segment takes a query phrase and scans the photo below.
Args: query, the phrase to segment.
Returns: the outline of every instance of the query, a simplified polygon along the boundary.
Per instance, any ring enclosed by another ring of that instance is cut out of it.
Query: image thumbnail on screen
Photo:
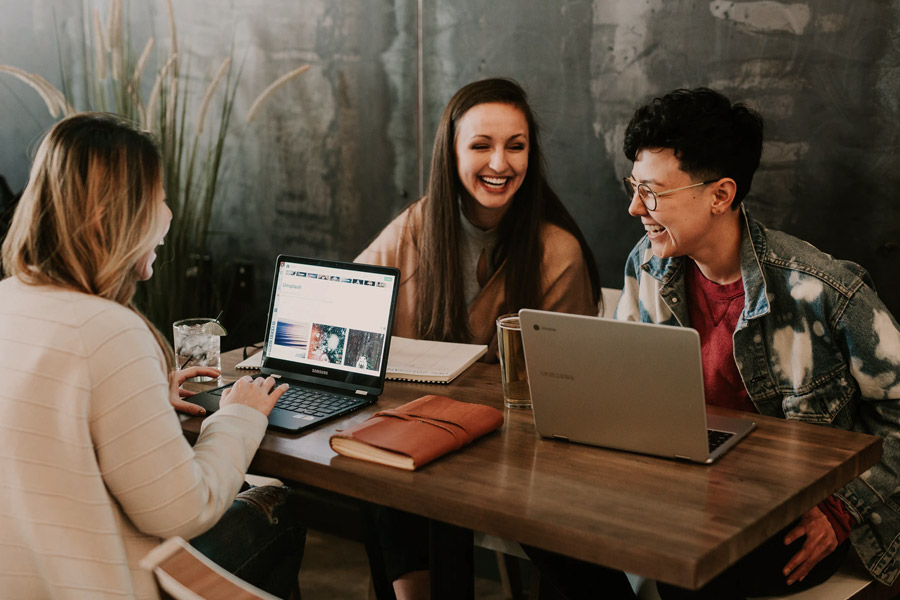
[[[384,334],[350,329],[348,337],[346,354],[344,361],[344,365],[368,370],[379,371],[384,341]]]
[[[347,335],[347,329],[342,327],[313,323],[311,332],[308,359],[335,364],[342,364]]]
[[[310,327],[310,323],[294,322],[283,320],[279,320],[276,325],[275,337],[274,344],[300,350],[305,354],[307,350],[309,341]]]

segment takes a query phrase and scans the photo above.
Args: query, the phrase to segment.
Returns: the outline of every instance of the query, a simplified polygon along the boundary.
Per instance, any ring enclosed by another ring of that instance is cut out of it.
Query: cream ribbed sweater
[[[179,420],[168,401],[168,389],[160,352],[142,319],[123,306],[94,296],[53,288],[29,286],[12,277],[0,282],[0,598],[157,598],[152,577],[138,569],[139,560],[163,538],[175,535],[191,538],[209,529],[231,504],[266,428],[266,417],[252,408],[230,405],[207,419],[193,449],[183,438]]]

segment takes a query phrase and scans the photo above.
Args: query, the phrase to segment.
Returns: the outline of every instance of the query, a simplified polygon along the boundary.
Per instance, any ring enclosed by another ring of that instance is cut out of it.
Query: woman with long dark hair
[[[403,273],[394,326],[395,335],[425,339],[489,344],[496,349],[496,317],[525,307],[597,315],[600,292],[599,276],[594,258],[575,221],[547,182],[536,121],[523,89],[510,79],[487,79],[465,85],[451,98],[441,117],[436,136],[426,196],[412,204],[383,230],[371,245],[357,257],[356,261],[399,267]]]
[[[601,285],[593,255],[574,220],[547,182],[536,121],[523,89],[510,79],[487,79],[465,85],[451,98],[441,117],[434,145],[427,194],[390,223],[356,261],[399,267],[402,275],[393,334],[405,337],[491,345],[486,360],[496,360],[496,317],[527,307],[596,316]],[[421,517],[380,507],[372,511],[374,536],[367,544],[368,552],[379,552],[398,598],[426,598],[428,593],[427,524]]]

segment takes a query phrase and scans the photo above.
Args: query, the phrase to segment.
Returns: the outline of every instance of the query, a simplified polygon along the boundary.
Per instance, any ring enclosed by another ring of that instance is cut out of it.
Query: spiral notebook
[[[392,336],[386,375],[386,379],[393,380],[432,383],[449,383],[467,368],[487,353],[487,345],[455,343],[421,340]],[[262,352],[259,352],[236,365],[236,369],[260,369]]]
[[[392,336],[386,374],[387,379],[394,380],[431,383],[449,383],[467,368],[487,353],[486,345],[421,340]]]

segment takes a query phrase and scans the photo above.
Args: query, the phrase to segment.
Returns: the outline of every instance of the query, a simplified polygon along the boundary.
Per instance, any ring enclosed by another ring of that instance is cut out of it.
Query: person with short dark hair
[[[757,112],[708,88],[675,90],[638,108],[627,128],[623,148],[634,168],[624,180],[630,214],[640,219],[647,233],[631,251],[626,264],[623,294],[616,310],[616,319],[694,327],[700,334],[707,404],[878,435],[884,439],[882,461],[806,513],[696,593],[660,584],[662,598],[714,598],[718,600],[785,593],[816,585],[831,576],[852,546],[875,580],[891,585],[899,573],[897,556],[900,521],[900,326],[878,297],[868,273],[856,263],[835,259],[801,240],[761,225],[743,205],[762,155],[763,121]]]

